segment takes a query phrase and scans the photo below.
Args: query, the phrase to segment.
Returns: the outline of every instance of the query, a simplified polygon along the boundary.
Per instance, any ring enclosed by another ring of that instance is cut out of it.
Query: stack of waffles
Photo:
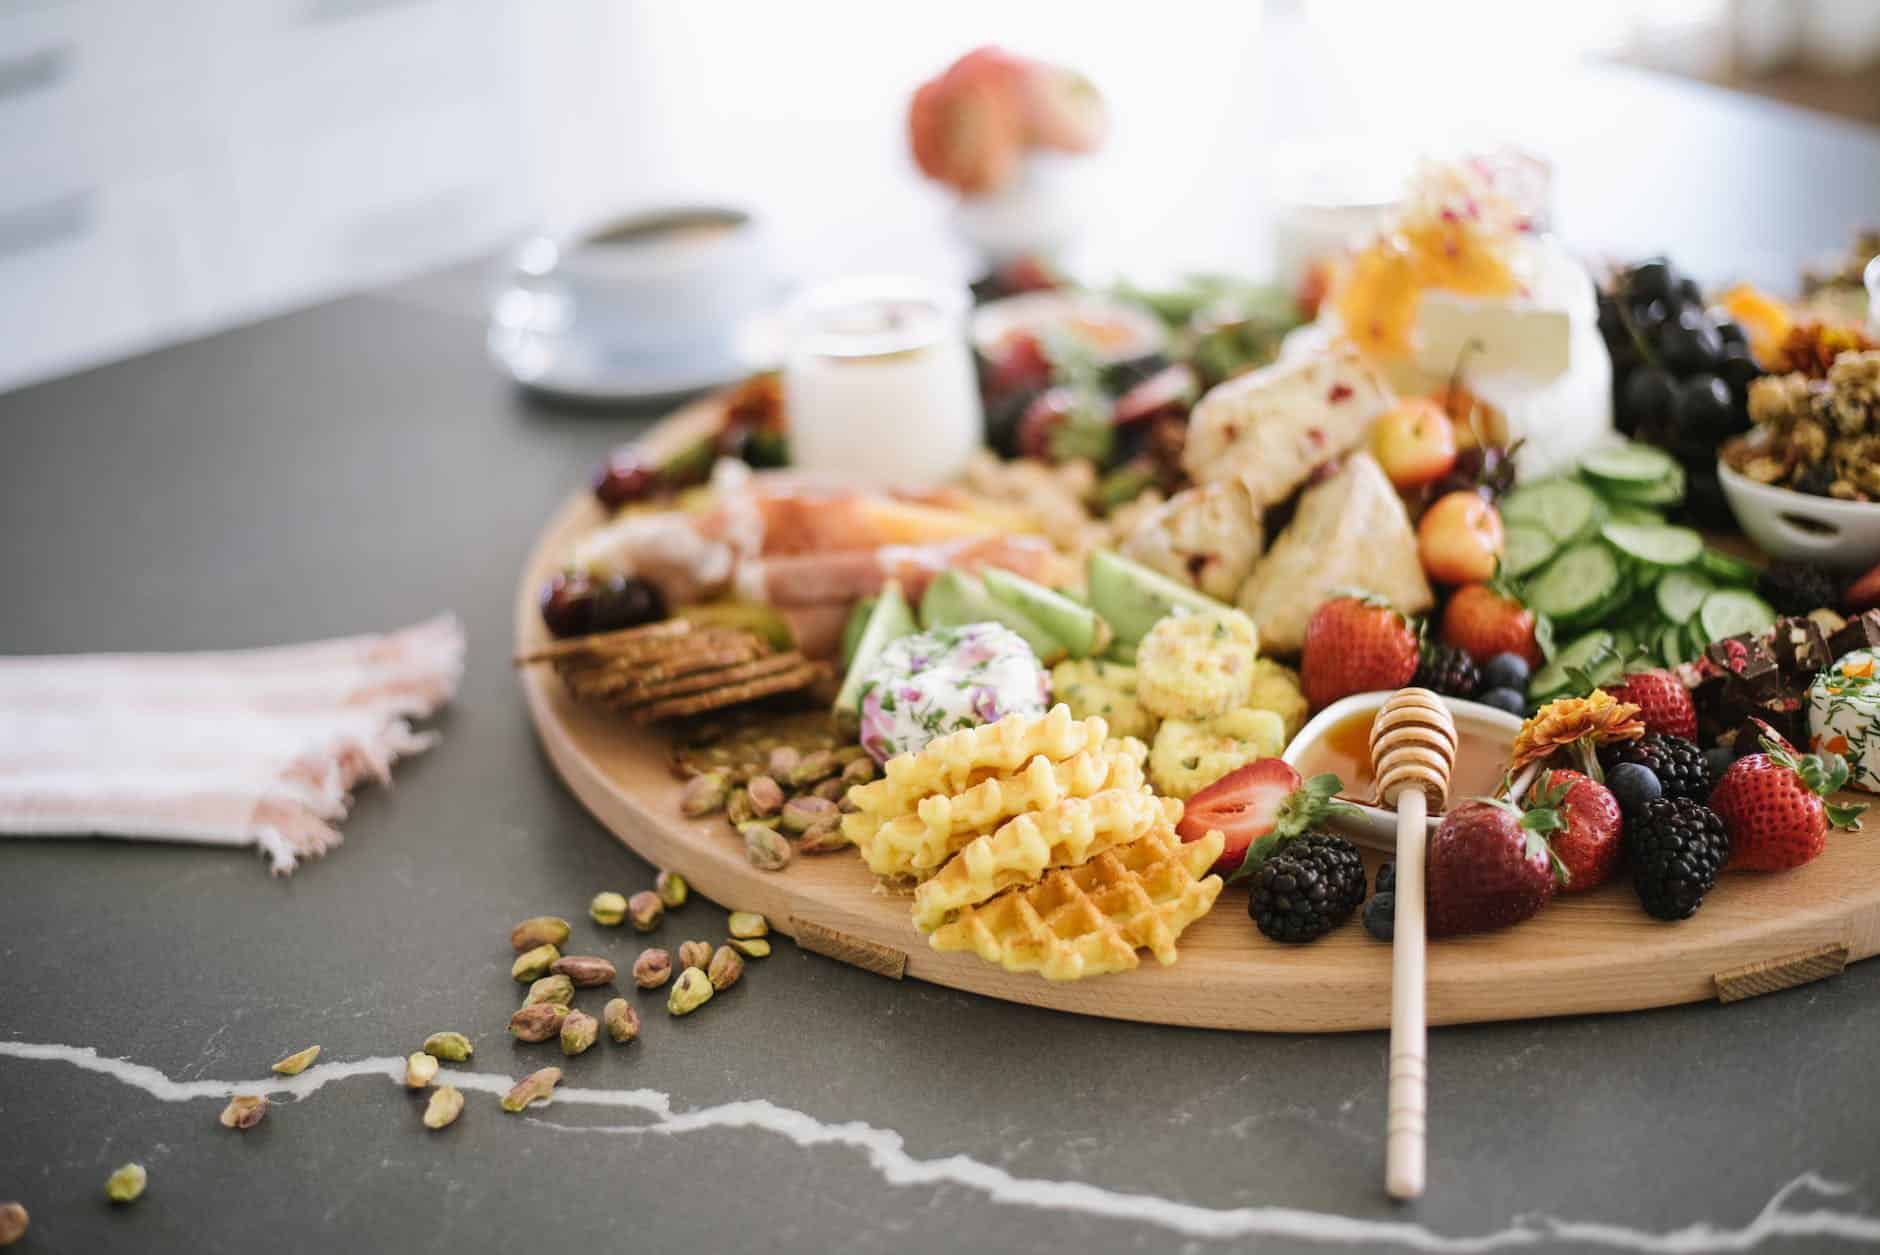
[[[875,874],[892,881],[915,881],[912,918],[936,950],[967,950],[1008,970],[1064,980],[1135,968],[1145,947],[1163,964],[1173,963],[1180,932],[1211,909],[1223,883],[1207,873],[1225,843],[1218,831],[1185,845],[1176,834],[1182,803],[1154,795],[1144,781],[1145,746],[1132,738],[1111,738],[1103,718],[1074,719],[1061,704],[1042,716],[1019,715],[936,739],[920,752],[891,759],[880,780],[851,788],[844,830]]]

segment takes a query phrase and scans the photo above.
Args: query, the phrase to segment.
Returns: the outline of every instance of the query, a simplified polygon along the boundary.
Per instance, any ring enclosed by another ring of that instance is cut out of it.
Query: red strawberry
[[[1543,836],[1522,826],[1520,811],[1502,802],[1472,800],[1448,811],[1429,843],[1426,879],[1428,933],[1433,937],[1487,931],[1513,925],[1534,916],[1551,898],[1556,888],[1555,863]]]
[[[1618,684],[1607,686],[1607,691],[1619,701],[1637,705],[1646,729],[1687,740],[1697,740],[1696,712],[1689,692],[1674,673],[1660,668],[1628,674]]]
[[[1528,799],[1529,809],[1522,819],[1523,828],[1543,834],[1567,875],[1561,891],[1571,893],[1587,892],[1608,881],[1617,867],[1621,850],[1621,812],[1615,796],[1606,788],[1580,772],[1562,769],[1545,772],[1535,783]]]
[[[1381,600],[1344,595],[1321,604],[1311,617],[1305,632],[1300,665],[1303,691],[1313,709],[1319,709],[1345,696],[1360,692],[1397,689],[1407,684],[1416,672],[1419,654],[1417,634],[1406,619]]]
[[[1015,331],[1003,339],[994,349],[987,374],[986,390],[995,395],[1008,395],[1040,389],[1050,384],[1051,364],[1037,336],[1028,331]]]
[[[1779,738],[1763,737],[1764,752],[1747,755],[1731,765],[1713,790],[1708,805],[1723,818],[1732,846],[1727,868],[1772,871],[1794,868],[1815,859],[1825,847],[1828,827],[1856,828],[1865,805],[1827,803],[1822,799],[1845,786],[1849,773],[1846,762],[1838,755],[1800,755]]]
[[[1296,769],[1279,758],[1266,758],[1244,765],[1196,793],[1187,802],[1176,832],[1184,843],[1199,840],[1212,830],[1222,831],[1227,841],[1212,870],[1238,880],[1252,871],[1278,839],[1310,830],[1336,808],[1330,801],[1342,785],[1337,776],[1325,774],[1303,783]],[[1249,860],[1249,851],[1259,842],[1259,851]]]
[[[1857,613],[1880,606],[1880,563],[1875,566],[1850,584],[1844,593],[1843,602],[1848,610]]]
[[[1543,658],[1535,637],[1535,615],[1512,595],[1495,583],[1467,585],[1457,590],[1450,600],[1443,618],[1441,634],[1443,642],[1465,650],[1480,663],[1500,652],[1516,653],[1525,659],[1531,668],[1540,666]]]

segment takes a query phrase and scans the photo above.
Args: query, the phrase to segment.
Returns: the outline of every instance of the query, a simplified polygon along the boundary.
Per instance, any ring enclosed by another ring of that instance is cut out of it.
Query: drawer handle
[[[1761,961],[1716,973],[1714,977],[1719,1002],[1729,1003],[1798,986],[1842,973],[1847,965],[1850,949],[1847,943],[1831,943],[1795,954]]]

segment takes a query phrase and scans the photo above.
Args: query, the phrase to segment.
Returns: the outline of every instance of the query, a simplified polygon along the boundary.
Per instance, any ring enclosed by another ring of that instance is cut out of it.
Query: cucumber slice
[[[1665,573],[1654,589],[1657,608],[1668,621],[1680,625],[1690,621],[1710,594],[1715,591],[1715,585],[1708,577],[1695,570],[1676,570]]]
[[[1537,701],[1544,701],[1567,690],[1574,683],[1568,671],[1587,667],[1614,650],[1614,635],[1604,630],[1594,630],[1578,637],[1558,650],[1553,660],[1535,672],[1530,683],[1530,696]]]
[[[1704,548],[1702,536],[1691,529],[1669,525],[1646,525],[1607,522],[1601,529],[1601,536],[1609,544],[1631,559],[1658,567],[1681,567],[1697,560]]]
[[[858,718],[861,692],[867,677],[883,649],[895,640],[914,634],[919,627],[897,581],[888,581],[876,601],[861,632],[834,705],[835,713],[841,717]]]
[[[1681,467],[1674,467],[1675,474],[1663,480],[1650,483],[1623,483],[1619,481],[1601,481],[1602,493],[1613,502],[1639,506],[1674,506],[1682,502],[1685,492],[1685,476]]]
[[[1666,520],[1660,512],[1650,507],[1619,502],[1615,504],[1609,503],[1607,518],[1614,522],[1655,526],[1664,524]]]
[[[1709,641],[1699,615],[1694,617],[1682,628],[1686,653],[1693,658],[1702,655],[1705,651]]]
[[[1753,585],[1761,573],[1761,568],[1748,561],[1712,548],[1706,548],[1697,561],[1698,569],[1721,583],[1746,586]]]
[[[942,572],[930,584],[920,603],[920,619],[924,627],[961,627],[972,623],[993,622],[1008,627],[1024,639],[1043,665],[1050,666],[1063,659],[1068,651],[1066,645],[1030,616],[994,598],[977,578],[950,568]]]
[[[1634,443],[1591,451],[1582,458],[1579,470],[1593,480],[1625,486],[1653,486],[1676,475],[1679,469],[1675,460],[1662,450],[1649,445]]]
[[[1139,642],[1157,622],[1177,608],[1190,611],[1219,609],[1223,604],[1190,587],[1109,551],[1095,549],[1088,559],[1087,576],[1090,606],[1108,623],[1118,641],[1128,644]]]
[[[1599,543],[1586,543],[1567,548],[1527,585],[1526,600],[1536,612],[1547,615],[1563,627],[1586,623],[1627,594],[1618,563],[1610,549]]]
[[[1657,649],[1661,660],[1666,666],[1675,667],[1691,660],[1694,656],[1690,651],[1684,635],[1684,628],[1676,623],[1663,628],[1658,638]]]
[[[986,591],[1001,602],[1027,616],[1064,644],[1072,658],[1082,659],[1101,652],[1111,640],[1110,628],[1093,610],[1052,589],[1000,568],[988,567],[981,572]]]
[[[1562,544],[1571,543],[1590,533],[1597,523],[1603,509],[1599,497],[1583,484],[1567,479],[1550,479],[1515,489],[1503,499],[1500,510],[1504,523],[1536,527]]]
[[[1509,525],[1505,530],[1501,564],[1503,573],[1513,578],[1524,576],[1546,564],[1558,549],[1556,542],[1541,527],[1525,524]]]
[[[1773,626],[1776,616],[1773,607],[1756,594],[1736,589],[1727,589],[1712,593],[1705,600],[1696,618],[1709,642],[1746,633],[1760,633]]]
[[[852,663],[879,597],[871,596],[857,600],[845,623],[839,655],[845,674]]]

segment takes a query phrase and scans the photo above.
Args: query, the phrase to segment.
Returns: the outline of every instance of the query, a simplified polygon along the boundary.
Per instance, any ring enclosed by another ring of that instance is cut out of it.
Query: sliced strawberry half
[[[1204,788],[1188,800],[1176,832],[1184,843],[1201,839],[1212,829],[1224,833],[1223,851],[1211,870],[1233,880],[1245,879],[1254,870],[1281,838],[1309,831],[1342,807],[1330,801],[1343,785],[1337,776],[1327,773],[1304,782],[1294,767],[1277,758],[1265,758],[1246,764]]]

